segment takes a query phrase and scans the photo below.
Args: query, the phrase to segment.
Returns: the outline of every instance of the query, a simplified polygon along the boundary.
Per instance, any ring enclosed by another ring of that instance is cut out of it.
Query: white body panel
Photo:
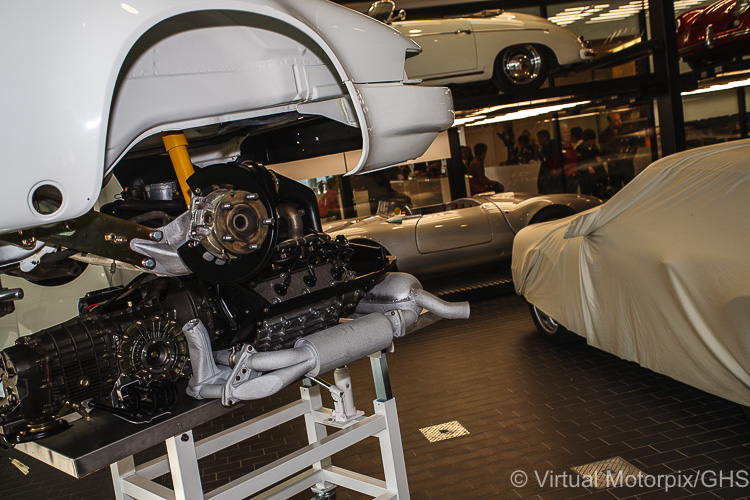
[[[377,169],[421,155],[439,131],[453,123],[450,95],[446,89],[419,93],[404,84],[404,59],[407,51],[418,52],[418,47],[395,31],[363,15],[322,0],[156,0],[130,4],[112,0],[81,0],[62,2],[35,0],[7,5],[0,19],[0,55],[6,74],[0,103],[4,116],[2,125],[5,191],[0,206],[0,232],[15,231],[80,216],[91,209],[100,192],[104,174],[139,140],[163,131],[193,129],[297,110],[298,105],[362,129],[363,154],[354,172]],[[53,186],[62,194],[62,205],[52,214],[40,214],[32,204],[32,195],[39,185]],[[426,112],[408,113],[414,102],[425,104]],[[19,20],[34,18],[34,30]],[[308,105],[318,102],[326,104],[317,110]],[[367,101],[390,104],[383,109]]]
[[[573,32],[539,17],[518,13],[506,12],[492,18],[431,20],[394,22],[392,26],[418,43],[424,49],[420,57],[407,60],[406,68],[409,78],[421,79],[432,85],[467,83],[488,80],[492,77],[494,62],[501,51],[508,46],[520,44],[535,44],[545,46],[553,52],[559,65],[565,66],[586,61],[592,58],[583,54],[584,47]]]

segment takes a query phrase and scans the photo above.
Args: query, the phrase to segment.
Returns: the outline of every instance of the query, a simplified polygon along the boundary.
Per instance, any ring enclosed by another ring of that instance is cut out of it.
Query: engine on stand
[[[333,327],[343,318],[352,315],[364,295],[385,277],[392,260],[379,249],[332,238],[321,232],[315,196],[307,187],[255,165],[230,164],[202,168],[189,179],[192,195],[190,207],[175,216],[176,201],[184,204],[177,189],[163,189],[164,183],[139,190],[128,187],[125,197],[101,208],[103,213],[151,225],[156,238],[143,239],[113,232],[108,239],[125,241],[143,257],[144,267],[152,267],[127,285],[87,293],[79,302],[80,316],[25,337],[0,353],[0,432],[11,442],[42,437],[64,429],[67,424],[61,417],[72,411],[86,412],[92,408],[108,411],[132,422],[146,422],[173,409],[180,393],[176,383],[191,376],[196,354],[191,348],[182,327],[196,319],[207,333],[210,349],[207,356],[220,351],[231,367],[234,352],[250,345],[255,353],[289,350],[299,338]],[[101,264],[102,259],[82,249],[71,258]],[[146,198],[148,192],[160,191],[157,198]]]

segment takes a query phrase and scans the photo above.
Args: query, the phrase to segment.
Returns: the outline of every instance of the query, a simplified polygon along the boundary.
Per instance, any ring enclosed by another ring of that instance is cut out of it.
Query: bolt
[[[117,235],[113,233],[108,233],[110,234],[105,235],[104,238],[107,242],[115,244],[123,244],[127,242],[127,237],[121,235]]]
[[[221,205],[220,208],[224,210],[229,210],[232,208],[232,204],[228,203],[225,203]]]
[[[21,242],[23,247],[26,248],[31,248],[35,246],[36,244],[36,237],[32,236],[28,238],[22,238]]]
[[[256,193],[249,193],[245,195],[245,199],[249,201],[258,199],[258,194]]]
[[[274,221],[274,219],[272,218],[266,218],[261,221],[263,225],[267,225],[268,226],[273,225]]]
[[[235,239],[232,235],[224,235],[221,237],[222,241],[228,242],[232,242],[236,240]]]
[[[261,246],[260,244],[249,244],[245,246],[247,247],[246,248],[250,250],[259,250]]]
[[[188,442],[189,440],[189,436],[186,434],[182,434],[181,437],[181,441],[184,442]]]
[[[157,230],[149,232],[149,237],[151,240],[159,242],[163,239],[163,235],[162,231]]]
[[[156,263],[154,259],[150,258],[146,258],[142,260],[142,267],[143,267],[147,269],[154,269],[156,265]]]

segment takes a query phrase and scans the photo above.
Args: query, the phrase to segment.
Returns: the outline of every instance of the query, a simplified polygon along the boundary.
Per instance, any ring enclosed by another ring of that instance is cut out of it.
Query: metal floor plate
[[[633,478],[646,477],[645,473],[620,457],[613,457],[611,458],[570,468],[575,472],[585,478],[589,478],[596,488],[606,488],[619,486],[625,484],[629,478]]]
[[[470,434],[457,420],[420,429],[420,432],[431,442],[442,441],[464,435]]]

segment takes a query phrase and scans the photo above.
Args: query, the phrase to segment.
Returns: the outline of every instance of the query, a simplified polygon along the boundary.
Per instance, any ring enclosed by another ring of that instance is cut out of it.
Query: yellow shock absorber
[[[172,162],[178,181],[186,202],[189,206],[191,197],[191,191],[187,184],[186,180],[195,172],[187,150],[187,140],[183,132],[163,132],[162,135],[163,142]]]

